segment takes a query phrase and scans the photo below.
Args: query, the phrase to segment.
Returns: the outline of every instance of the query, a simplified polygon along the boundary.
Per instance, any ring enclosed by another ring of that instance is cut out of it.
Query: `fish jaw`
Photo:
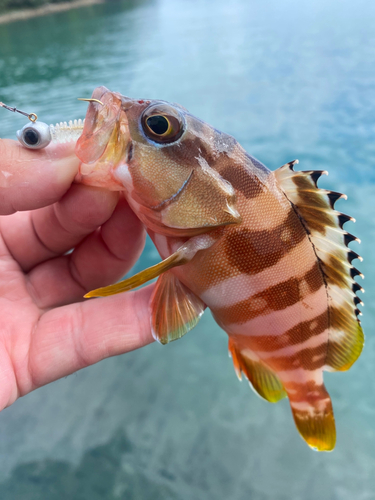
[[[82,134],[78,140],[75,151],[77,156],[81,161],[76,179],[77,182],[92,186],[103,187],[110,190],[124,190],[124,186],[114,175],[114,169],[121,164],[125,165],[131,148],[131,141],[127,116],[125,110],[127,100],[131,105],[131,100],[116,92],[112,92],[104,87],[97,87],[91,97],[101,102],[90,102],[85,119],[85,124]]]

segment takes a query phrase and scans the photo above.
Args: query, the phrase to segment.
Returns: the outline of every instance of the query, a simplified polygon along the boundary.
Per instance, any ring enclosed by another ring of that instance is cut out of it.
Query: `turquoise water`
[[[196,329],[181,340],[165,347],[155,344],[141,350],[100,363],[28,395],[0,414],[0,499],[5,500],[115,499],[246,500],[369,500],[375,497],[374,270],[371,257],[375,243],[374,194],[375,172],[375,4],[369,1],[323,0],[308,3],[295,0],[210,0],[147,0],[95,6],[41,18],[0,26],[0,100],[38,114],[40,119],[49,123],[83,117],[87,106],[74,98],[88,96],[98,84],[134,97],[160,98],[180,103],[196,115],[237,138],[248,151],[272,169],[298,157],[301,169],[329,169],[330,176],[321,180],[320,186],[349,194],[348,202],[340,201],[336,207],[358,219],[346,228],[360,237],[363,245],[351,244],[365,258],[360,267],[366,276],[363,324],[367,338],[364,354],[349,372],[326,374],[326,384],[333,398],[339,443],[332,454],[319,454],[308,449],[295,430],[286,400],[272,406],[256,397],[245,383],[239,384],[227,354],[227,338],[207,312]],[[0,114],[0,137],[12,137],[25,120],[5,111]],[[157,261],[157,253],[149,242],[137,267],[141,269]]]

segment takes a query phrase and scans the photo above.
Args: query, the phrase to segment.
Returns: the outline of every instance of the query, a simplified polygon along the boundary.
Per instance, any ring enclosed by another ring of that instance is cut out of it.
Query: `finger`
[[[60,201],[52,205],[31,212],[18,212],[14,214],[0,219],[2,235],[11,255],[19,264],[23,270],[27,272],[37,264],[62,254],[74,247],[85,237],[110,218],[118,200],[118,193],[98,188],[81,185],[73,184]]]
[[[78,171],[79,161],[74,152],[75,143],[52,145],[42,150],[30,150],[23,147],[16,141],[4,139],[0,141],[0,215],[7,215],[17,211],[30,210],[49,205],[59,200],[69,187]]]
[[[27,276],[29,290],[39,308],[44,309],[82,300],[84,294],[91,289],[118,281],[135,263],[143,250],[145,239],[145,232],[142,224],[130,208],[125,199],[121,199],[112,216],[101,228],[88,236],[71,254],[47,261],[34,268]]]
[[[23,394],[101,360],[108,357],[128,352],[146,345],[153,341],[150,325],[149,303],[154,284],[136,291],[100,299],[93,299],[83,303],[75,304],[51,310],[42,316],[34,332],[31,342],[29,354],[29,379],[22,384],[21,390]]]

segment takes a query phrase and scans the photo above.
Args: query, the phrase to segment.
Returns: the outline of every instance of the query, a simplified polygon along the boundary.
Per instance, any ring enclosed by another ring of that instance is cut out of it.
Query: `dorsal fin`
[[[325,370],[347,370],[358,358],[363,348],[364,338],[360,322],[357,317],[360,312],[356,306],[363,303],[355,294],[363,289],[354,279],[355,275],[364,276],[350,264],[356,258],[362,259],[347,246],[353,240],[359,241],[356,237],[342,229],[345,222],[354,219],[335,210],[334,205],[337,200],[346,196],[342,194],[321,189],[317,187],[317,179],[326,171],[303,171],[295,172],[293,167],[297,160],[284,165],[274,172],[275,177],[279,185],[303,224],[315,251],[326,285],[330,322],[329,342]]]

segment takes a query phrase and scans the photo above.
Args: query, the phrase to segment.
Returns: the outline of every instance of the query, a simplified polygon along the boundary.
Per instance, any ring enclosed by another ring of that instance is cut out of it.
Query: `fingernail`
[[[80,161],[74,154],[60,159],[58,159],[53,161],[53,165],[56,172],[58,182],[61,183],[69,182],[69,183],[73,182],[74,178],[78,172]]]
[[[54,170],[56,173],[58,183],[71,183],[78,171],[80,161],[75,154],[75,142],[69,142],[71,143],[59,144],[52,144],[45,149],[45,152],[49,160],[52,162]]]

